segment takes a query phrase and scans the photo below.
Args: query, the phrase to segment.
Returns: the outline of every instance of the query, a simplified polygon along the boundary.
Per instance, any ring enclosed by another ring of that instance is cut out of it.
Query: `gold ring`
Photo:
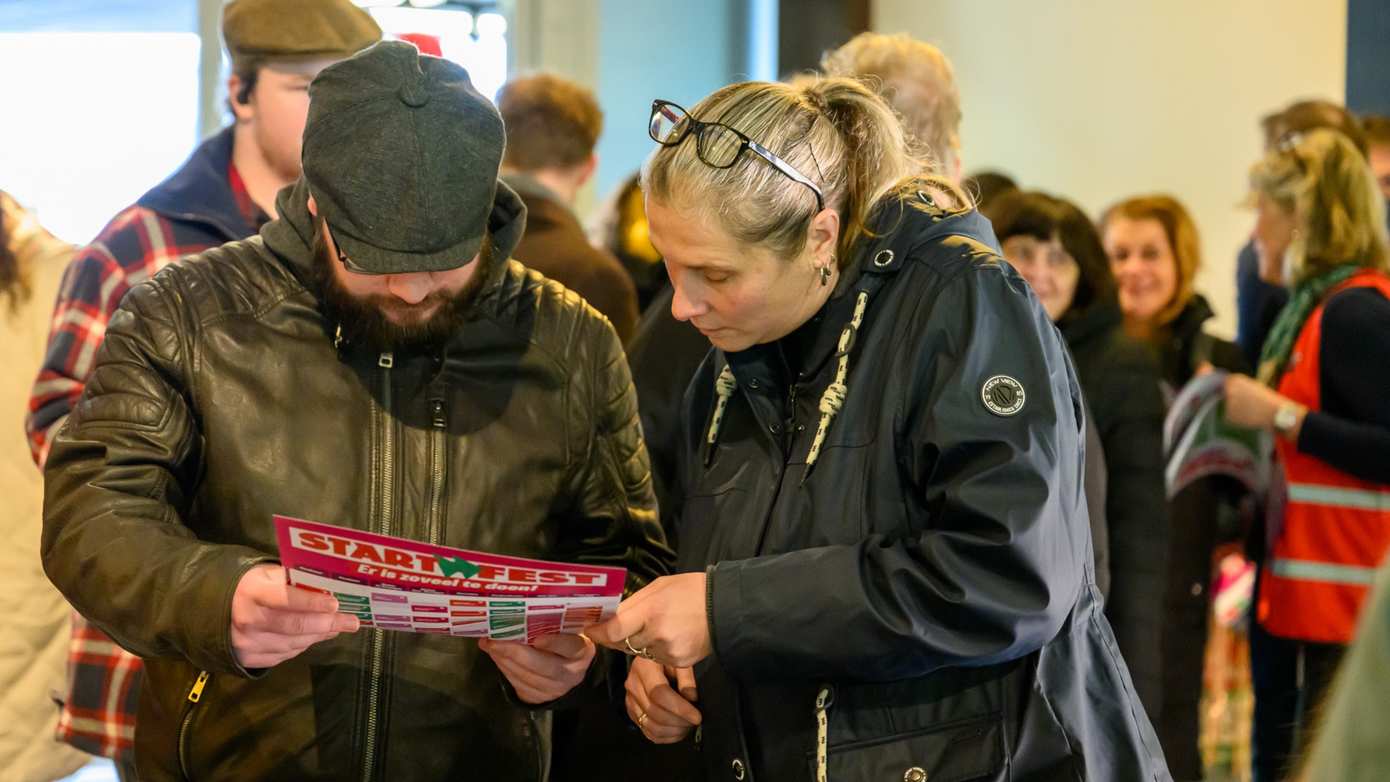
[[[651,656],[649,651],[644,647],[639,649],[639,648],[634,647],[631,641],[631,636],[624,639],[624,643],[631,654],[646,659],[653,659]]]
[[[646,712],[642,712],[638,717],[636,722],[639,728],[640,729],[645,730],[645,726],[649,716]]]

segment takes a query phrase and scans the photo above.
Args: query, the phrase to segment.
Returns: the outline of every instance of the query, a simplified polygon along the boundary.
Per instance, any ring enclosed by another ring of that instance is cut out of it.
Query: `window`
[[[51,232],[73,243],[86,243],[108,220],[169,174],[188,156],[198,140],[199,36],[190,32],[32,32],[0,34],[0,73],[5,73],[5,119],[0,122],[0,187],[31,209]]]
[[[438,8],[423,8],[406,6],[370,7],[369,11],[388,36],[399,37],[425,36],[438,44],[440,55],[460,64],[467,69],[474,86],[491,100],[507,78],[508,45],[506,37],[508,26],[505,16],[488,6],[448,4]],[[356,0],[359,5],[370,5],[362,0]],[[426,4],[417,0],[416,5]]]

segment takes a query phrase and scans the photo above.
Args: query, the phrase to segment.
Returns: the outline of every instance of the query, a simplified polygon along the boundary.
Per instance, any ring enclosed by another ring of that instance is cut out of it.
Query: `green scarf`
[[[1280,312],[1264,344],[1259,362],[1258,379],[1270,387],[1276,387],[1283,374],[1295,343],[1308,317],[1329,291],[1365,269],[1361,266],[1344,265],[1305,280],[1295,285],[1287,303]]]

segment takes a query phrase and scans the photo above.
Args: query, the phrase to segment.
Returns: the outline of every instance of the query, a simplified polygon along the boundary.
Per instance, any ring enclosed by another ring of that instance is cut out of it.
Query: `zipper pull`
[[[378,366],[384,369],[391,369],[394,365],[394,359],[393,352],[387,351],[379,354]]]
[[[205,687],[210,677],[209,671],[201,671],[199,675],[188,694],[187,699],[190,703],[198,703]]]
[[[431,419],[432,426],[439,429],[444,429],[447,425],[447,420],[445,410],[444,400],[440,399],[434,399],[430,401]]]

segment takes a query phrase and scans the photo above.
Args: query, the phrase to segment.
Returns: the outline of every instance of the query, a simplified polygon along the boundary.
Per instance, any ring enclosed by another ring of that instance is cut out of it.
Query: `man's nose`
[[[418,304],[422,301],[431,293],[433,286],[432,274],[427,273],[416,273],[391,275],[387,285],[388,291],[399,299],[411,305]]]

